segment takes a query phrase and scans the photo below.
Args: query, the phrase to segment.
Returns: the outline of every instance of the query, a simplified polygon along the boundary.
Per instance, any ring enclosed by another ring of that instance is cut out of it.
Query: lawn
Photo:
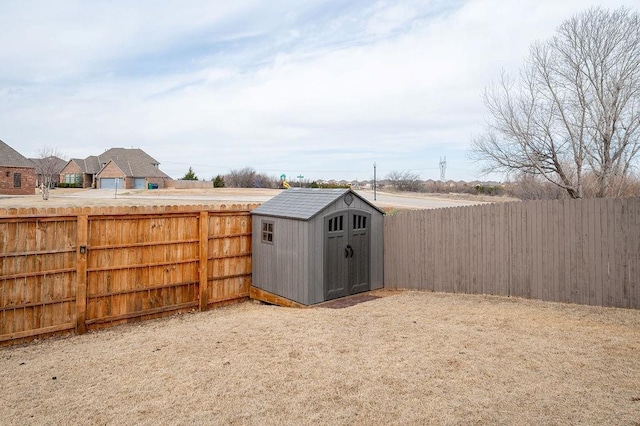
[[[250,303],[121,326],[79,336],[46,340],[24,346],[0,348],[0,424],[275,424],[595,424],[640,425],[640,311],[571,305],[495,297],[408,292],[388,296],[341,309],[293,309]]]

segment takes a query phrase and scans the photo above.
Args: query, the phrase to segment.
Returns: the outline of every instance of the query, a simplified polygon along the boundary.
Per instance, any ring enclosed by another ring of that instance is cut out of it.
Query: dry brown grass
[[[199,189],[175,189],[145,190],[120,190],[117,194],[113,191],[107,190],[59,188],[50,191],[50,196],[49,200],[43,200],[41,194],[22,196],[0,197],[0,208],[42,208],[65,207],[106,206],[193,205],[201,204],[216,207],[222,204],[246,203],[274,196],[281,190],[267,189],[233,188]],[[217,200],[212,200],[210,196],[215,196]]]
[[[0,424],[407,424],[638,424],[640,420],[640,311],[557,304],[506,298],[409,292],[381,298],[344,309],[290,309],[251,303],[124,326],[76,337],[44,341],[26,346],[0,349]]]

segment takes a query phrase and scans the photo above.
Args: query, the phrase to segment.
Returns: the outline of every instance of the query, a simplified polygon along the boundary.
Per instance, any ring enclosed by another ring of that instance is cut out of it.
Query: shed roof
[[[283,217],[293,219],[308,220],[314,217],[324,209],[344,195],[349,192],[368,204],[374,209],[384,215],[384,212],[350,189],[294,189],[292,188],[284,191],[278,195],[267,201],[257,208],[252,211],[252,214],[257,214],[267,216]]]

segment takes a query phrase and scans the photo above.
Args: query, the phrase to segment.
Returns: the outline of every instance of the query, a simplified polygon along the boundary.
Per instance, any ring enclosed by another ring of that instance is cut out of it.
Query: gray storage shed
[[[260,294],[269,294],[305,305],[310,305],[336,298],[383,287],[383,212],[351,189],[288,189],[252,211],[252,286],[260,290]]]

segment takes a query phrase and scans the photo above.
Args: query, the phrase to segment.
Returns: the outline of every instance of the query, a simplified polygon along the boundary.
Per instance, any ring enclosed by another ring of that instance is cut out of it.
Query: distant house
[[[0,194],[9,195],[32,195],[35,193],[36,181],[36,172],[34,164],[28,159],[0,140]]]
[[[71,159],[60,173],[61,182],[72,184],[85,188],[93,188],[112,189],[116,188],[129,189],[145,189],[151,184],[158,188],[164,188],[166,180],[172,179],[159,169],[159,162],[140,149],[112,148],[97,156],[90,156],[85,159]]]
[[[44,158],[30,158],[29,160],[35,165],[36,171],[36,186],[40,186],[42,183],[46,183],[48,177],[50,181],[50,186],[55,187],[60,181],[60,174],[68,162],[55,156],[52,156]]]

